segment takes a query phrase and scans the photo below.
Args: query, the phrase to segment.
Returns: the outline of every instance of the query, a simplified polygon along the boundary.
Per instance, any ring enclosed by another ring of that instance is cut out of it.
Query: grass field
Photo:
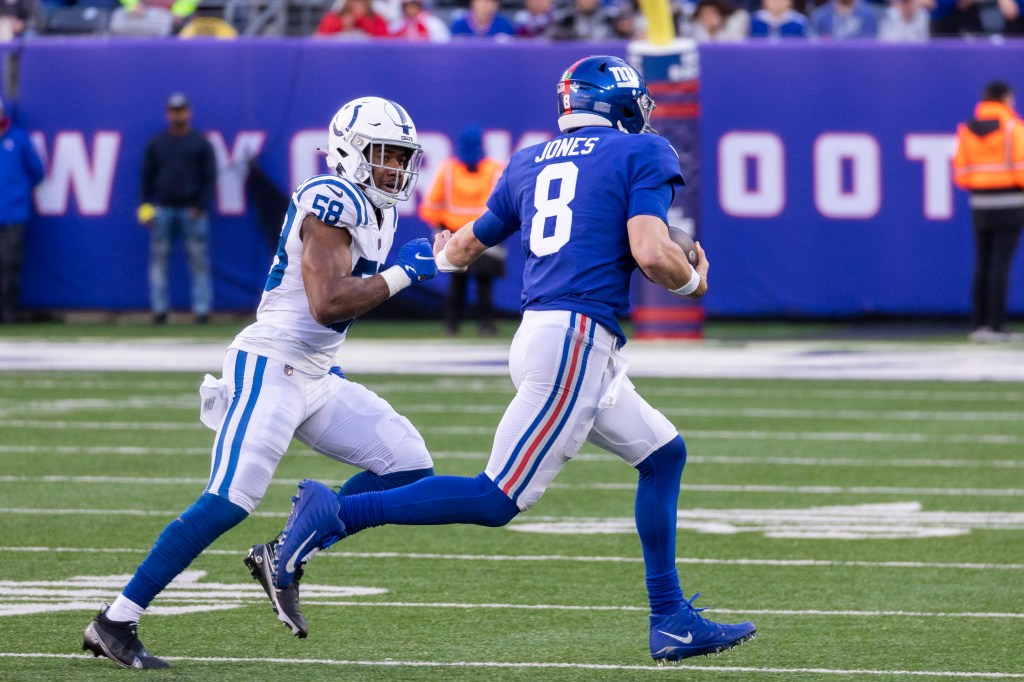
[[[161,530],[202,491],[209,468],[210,433],[197,421],[196,374],[0,372],[0,680],[102,680],[142,674],[167,680],[340,679],[449,680],[637,680],[666,675],[688,680],[813,680],[1024,679],[1024,385],[989,383],[636,379],[640,391],[678,425],[690,448],[680,505],[679,567],[686,593],[699,592],[712,620],[754,620],[759,637],[721,657],[690,659],[677,668],[654,668],[647,652],[647,613],[639,545],[631,526],[635,473],[589,445],[562,473],[540,504],[507,527],[382,528],[355,535],[311,563],[302,587],[310,639],[290,637],[240,563],[249,544],[270,539],[283,523],[296,480],[308,476],[339,483],[352,472],[294,443],[258,512],[214,544],[155,604],[139,632],[149,649],[173,662],[172,670],[135,673],[81,654],[81,631],[101,603],[113,599]],[[440,473],[474,475],[483,467],[495,425],[512,391],[505,377],[351,376],[378,392],[422,430]]]

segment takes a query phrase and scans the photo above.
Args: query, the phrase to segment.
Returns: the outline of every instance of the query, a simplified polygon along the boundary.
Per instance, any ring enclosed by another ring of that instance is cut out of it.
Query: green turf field
[[[150,650],[173,661],[171,671],[123,672],[108,660],[81,656],[81,631],[101,603],[113,599],[162,528],[201,493],[208,472],[211,435],[197,420],[196,374],[2,372],[0,387],[0,680],[99,680],[143,676],[171,680],[637,680],[663,676],[689,680],[813,680],[1024,679],[1024,386],[1018,384],[839,381],[635,380],[640,390],[681,428],[690,450],[680,505],[679,566],[686,594],[698,591],[711,619],[755,621],[758,638],[720,657],[690,659],[677,668],[654,668],[648,655],[646,602],[638,542],[631,528],[634,471],[590,446],[565,469],[540,504],[506,528],[383,528],[353,536],[310,564],[302,589],[311,637],[297,641],[281,626],[240,562],[250,544],[268,540],[282,527],[296,480],[308,476],[339,483],[354,472],[293,444],[257,514],[214,544],[155,604],[139,632]],[[422,430],[440,473],[474,475],[485,464],[491,434],[512,389],[505,378],[354,376],[382,395]]]

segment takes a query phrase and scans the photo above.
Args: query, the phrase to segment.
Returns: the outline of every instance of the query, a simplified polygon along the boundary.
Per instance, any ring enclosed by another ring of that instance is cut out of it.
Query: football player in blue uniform
[[[416,183],[421,150],[413,121],[400,105],[382,98],[364,97],[345,104],[333,118],[328,135],[327,163],[330,173],[312,177],[297,188],[287,209],[277,250],[254,323],[239,333],[227,350],[220,382],[208,376],[203,388],[202,421],[215,430],[210,483],[195,503],[168,525],[114,604],[101,610],[85,630],[83,648],[130,668],[166,668],[169,663],[149,653],[137,636],[138,620],[151,601],[215,539],[242,521],[260,502],[277,466],[294,437],[325,456],[365,469],[345,483],[346,494],[389,489],[433,474],[433,464],[420,433],[384,400],[356,382],[348,381],[334,362],[352,321],[410,285],[432,278],[437,272],[429,241],[420,237],[400,247],[396,266],[382,268],[395,236],[398,202],[409,198]],[[276,591],[269,580],[274,546],[256,545],[245,561],[255,579],[260,581],[278,612],[288,614],[298,609],[280,609],[279,601],[298,598],[297,589]],[[298,637],[307,635],[301,615],[282,619]]]
[[[276,550],[273,578],[278,589],[290,589],[297,570],[314,552],[362,529],[385,524],[410,525],[464,523],[500,527],[536,503],[555,476],[586,440],[620,457],[639,472],[634,516],[642,547],[650,606],[650,654],[659,664],[732,648],[755,635],[753,623],[722,624],[706,620],[683,594],[675,562],[677,500],[687,447],[674,426],[639,395],[625,374],[627,364],[619,352],[626,340],[617,320],[627,312],[630,276],[637,265],[650,280],[683,297],[699,298],[707,292],[708,259],[699,245],[694,267],[668,235],[667,211],[675,193],[683,187],[677,154],[648,124],[653,104],[641,75],[621,58],[600,56],[584,58],[566,70],[558,85],[560,137],[515,153],[487,203],[489,211],[454,234],[439,234],[433,247],[439,271],[450,272],[466,267],[486,249],[517,233],[526,254],[521,325],[511,345],[509,368],[517,392],[498,424],[487,469],[475,478],[435,476],[396,490],[337,496],[321,482],[303,480]]]

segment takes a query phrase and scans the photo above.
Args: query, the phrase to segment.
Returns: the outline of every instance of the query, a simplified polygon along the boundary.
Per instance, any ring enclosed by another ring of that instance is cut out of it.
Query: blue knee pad
[[[243,508],[222,497],[209,493],[205,493],[176,519],[167,525],[125,589],[124,596],[144,608],[212,542],[246,518],[248,514]]]
[[[352,495],[367,492],[388,490],[410,484],[422,478],[434,475],[433,467],[415,470],[395,472],[388,474],[380,475],[367,471],[363,471],[348,479],[339,492],[339,497],[346,495]]]

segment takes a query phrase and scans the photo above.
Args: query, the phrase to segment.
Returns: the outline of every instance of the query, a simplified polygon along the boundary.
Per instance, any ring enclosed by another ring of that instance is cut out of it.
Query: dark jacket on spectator
[[[176,207],[199,207],[205,211],[212,202],[217,175],[215,156],[212,146],[201,133],[193,130],[183,136],[175,136],[166,131],[159,133],[148,144],[143,162],[141,195],[144,202]]]

